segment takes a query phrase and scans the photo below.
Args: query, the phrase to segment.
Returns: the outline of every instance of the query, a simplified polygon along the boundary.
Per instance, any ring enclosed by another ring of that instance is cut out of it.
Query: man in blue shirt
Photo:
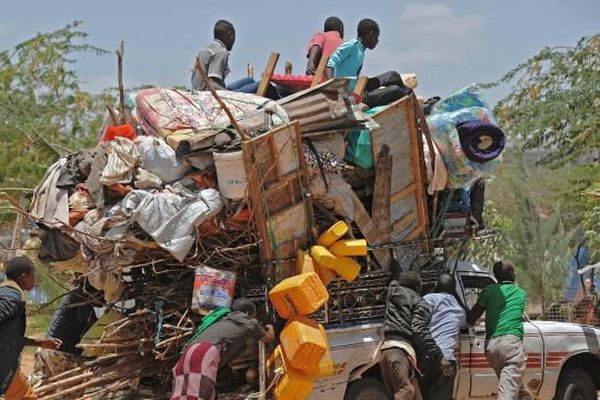
[[[357,39],[353,39],[346,42],[339,46],[329,59],[326,70],[326,75],[328,79],[335,77],[358,77],[361,71],[363,65],[366,49],[373,49],[378,45],[380,31],[377,23],[370,19],[364,19],[359,22],[357,30]],[[394,71],[391,71],[372,78],[370,78],[365,89],[365,94],[363,100],[370,108],[388,104],[410,93],[410,89],[405,86],[401,78],[400,74]],[[355,82],[351,82],[351,89],[354,88]]]
[[[452,275],[444,273],[439,276],[435,292],[424,296],[424,300],[432,307],[429,329],[434,340],[452,366],[451,374],[445,375],[437,363],[426,362],[422,367],[424,377],[421,383],[424,400],[452,400],[454,391],[453,387],[457,369],[457,365],[454,351],[457,348],[461,326],[466,326],[466,312],[457,299],[455,295],[456,282]]]

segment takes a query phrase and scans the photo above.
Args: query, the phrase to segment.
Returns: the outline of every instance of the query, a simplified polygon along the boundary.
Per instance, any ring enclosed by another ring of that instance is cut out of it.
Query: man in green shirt
[[[526,307],[527,299],[526,293],[515,284],[515,276],[514,267],[511,262],[504,261],[495,263],[493,270],[498,283],[487,285],[480,294],[477,303],[469,312],[468,321],[471,326],[486,312],[486,343],[485,347],[486,357],[492,366],[499,379],[498,400],[510,400],[530,397],[523,388],[522,382],[526,356],[523,345],[523,315]]]

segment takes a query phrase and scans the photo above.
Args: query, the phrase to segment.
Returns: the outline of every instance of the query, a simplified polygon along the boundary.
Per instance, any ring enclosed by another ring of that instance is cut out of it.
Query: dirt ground
[[[35,350],[33,351],[32,352],[29,348],[23,352],[21,359],[21,371],[27,376],[33,371]]]

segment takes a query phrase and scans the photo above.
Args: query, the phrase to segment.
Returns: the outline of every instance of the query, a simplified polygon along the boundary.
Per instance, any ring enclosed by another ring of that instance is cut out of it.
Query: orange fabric
[[[187,174],[186,177],[191,179],[196,185],[199,189],[212,188],[216,189],[218,187],[217,182],[216,173],[216,169],[212,168],[199,172],[195,172]]]
[[[117,137],[124,137],[131,140],[135,139],[136,135],[134,128],[128,124],[123,124],[125,125],[109,126],[106,129],[103,137],[103,141],[111,141]]]
[[[36,400],[38,399],[25,377],[19,369],[13,378],[13,379],[5,395],[5,400]]]

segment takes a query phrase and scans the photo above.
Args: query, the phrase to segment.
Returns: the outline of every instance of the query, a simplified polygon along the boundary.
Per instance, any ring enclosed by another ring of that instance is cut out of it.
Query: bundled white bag
[[[160,178],[163,183],[171,183],[183,178],[185,174],[189,171],[190,167],[185,161],[179,161],[176,156],[175,150],[173,149],[161,138],[146,136],[138,136],[135,141],[142,158],[142,168],[154,174]]]

